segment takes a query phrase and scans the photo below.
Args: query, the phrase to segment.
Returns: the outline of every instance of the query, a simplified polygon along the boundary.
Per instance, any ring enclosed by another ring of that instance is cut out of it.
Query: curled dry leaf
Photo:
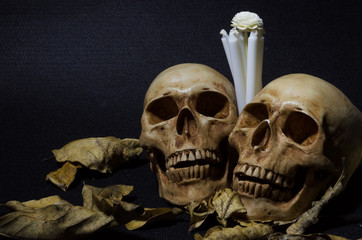
[[[196,228],[200,227],[205,221],[208,216],[216,212],[217,216],[217,220],[224,226],[227,226],[227,223],[230,218],[242,215],[247,212],[237,194],[230,189],[227,188],[222,190],[217,191],[214,196],[209,199],[208,201],[204,200],[200,203],[193,202],[185,208],[189,211],[191,218],[191,225],[189,231]]]
[[[4,205],[8,207],[14,211],[0,217],[0,235],[14,238],[29,239],[73,239],[85,236],[103,228],[114,226],[115,224],[114,218],[101,212],[95,212],[80,206],[75,206],[57,196],[52,196],[38,200],[34,200],[22,203],[18,201],[10,201]]]
[[[83,202],[83,206],[89,209],[95,210],[99,210],[96,204],[100,201],[104,200],[105,201],[111,206],[109,207],[113,207],[114,202],[121,201],[123,197],[128,195],[132,192],[134,188],[133,186],[123,185],[114,185],[103,188],[99,188],[92,186],[88,185],[84,185],[83,189],[82,190]]]
[[[71,162],[66,162],[63,166],[55,171],[51,172],[46,176],[46,180],[50,181],[64,191],[65,191],[69,188],[70,184],[74,181],[78,168],[81,168],[81,165],[76,163],[75,164],[69,163]]]
[[[131,138],[122,139],[111,137],[101,137],[97,138],[89,138],[72,141],[64,146],[60,149],[52,150],[55,157],[58,162],[66,162],[60,169],[50,173],[46,176],[46,180],[50,180],[54,184],[59,187],[65,192],[74,180],[77,169],[83,166],[91,170],[95,170],[104,173],[108,172],[111,173],[131,159],[140,155],[143,151],[138,139],[129,139]]]
[[[183,212],[181,209],[177,208],[145,208],[143,214],[138,217],[137,217],[126,224],[126,228],[129,230],[133,230],[149,225],[153,224],[157,222],[160,222],[169,220],[173,218],[177,215]]]
[[[141,206],[123,201],[122,202],[122,198],[127,195],[133,190],[133,186],[121,185],[114,185],[104,188],[99,188],[88,185],[84,185],[82,192],[83,200],[83,206],[88,209],[95,211],[100,211],[108,215],[113,216],[119,225],[122,225],[136,218],[144,213],[144,210]]]
[[[55,157],[58,162],[77,162],[90,169],[104,173],[108,172],[111,173],[122,164],[134,157],[139,156],[142,152],[142,148],[140,147],[138,139],[121,139],[114,137],[100,137],[98,138],[89,138],[72,141],[61,148],[52,151]]]
[[[197,202],[192,202],[188,205],[185,207],[188,211],[190,215],[190,224],[189,231],[191,231],[201,226],[205,221],[209,215],[214,214],[215,210],[212,205],[208,205],[210,203],[205,200],[199,203]]]
[[[226,189],[218,191],[217,191],[214,196],[215,197],[210,198],[211,204],[214,208],[218,216],[217,217],[218,221],[225,227],[227,226],[227,220],[232,217],[235,216],[241,216],[246,213],[246,210],[243,205],[238,194],[234,192],[230,189]]]
[[[85,185],[82,190],[83,200],[83,207],[96,211],[100,211],[113,216],[119,225],[126,224],[127,229],[132,230],[161,221],[165,221],[170,219],[182,212],[179,208],[144,208],[138,205],[122,201],[123,197],[129,195],[133,188],[133,186],[121,185],[114,185],[103,188],[99,188],[88,185]]]
[[[204,237],[199,234],[195,234],[195,240],[254,240],[263,239],[269,235],[273,233],[273,228],[270,226],[265,224],[253,223],[246,227],[244,227],[237,225],[231,228],[225,228],[220,226],[216,226],[212,228],[207,231]]]

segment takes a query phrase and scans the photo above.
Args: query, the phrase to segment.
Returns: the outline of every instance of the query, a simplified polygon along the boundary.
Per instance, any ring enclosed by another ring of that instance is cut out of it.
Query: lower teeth
[[[273,189],[270,185],[266,184],[262,184],[248,181],[240,181],[237,186],[234,186],[234,188],[237,192],[242,193],[253,196],[255,198],[267,198],[273,201],[281,202],[286,201],[287,201],[291,198],[291,194],[290,190],[284,191],[277,189]]]
[[[174,182],[180,182],[184,180],[195,179],[204,179],[210,177],[215,177],[217,176],[219,171],[221,171],[216,167],[211,166],[208,164],[204,165],[197,165],[189,167],[179,168],[174,168],[172,167],[166,170],[166,174],[168,178],[169,179]]]

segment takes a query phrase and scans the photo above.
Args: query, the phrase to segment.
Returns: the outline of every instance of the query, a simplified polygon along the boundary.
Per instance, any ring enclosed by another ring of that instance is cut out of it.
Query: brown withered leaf
[[[215,213],[217,219],[222,225],[226,227],[229,219],[245,214],[246,210],[237,194],[230,189],[226,188],[216,192],[208,201],[204,200],[201,203],[193,202],[186,207],[191,217],[191,225],[188,231],[190,231],[199,227],[204,223],[207,217]]]
[[[246,210],[241,201],[239,196],[234,192],[230,189],[226,188],[227,189],[220,190],[216,192],[214,196],[210,199],[211,203],[217,214],[217,218],[220,223],[225,227],[227,226],[227,220],[232,217],[235,216],[240,216],[246,213]]]
[[[66,162],[62,167],[55,171],[51,172],[46,176],[46,180],[50,181],[64,191],[66,191],[74,180],[78,169],[82,167],[80,164],[74,163]]]
[[[225,228],[220,226],[216,226],[212,228],[207,231],[204,237],[199,234],[195,234],[195,240],[254,240],[263,239],[267,236],[273,233],[273,228],[266,224],[253,223],[248,226],[244,227],[237,225],[231,228]]]
[[[133,186],[123,185],[113,185],[103,188],[99,188],[85,184],[83,187],[82,191],[83,201],[83,206],[89,209],[94,210],[99,210],[97,205],[96,204],[103,200],[106,201],[110,208],[113,207],[114,202],[121,201],[123,197],[128,195],[132,192],[134,188]]]
[[[82,191],[83,201],[83,207],[96,211],[101,211],[108,215],[112,215],[119,225],[126,224],[127,229],[132,230],[157,222],[169,220],[178,214],[182,212],[182,210],[177,208],[144,208],[138,205],[123,201],[123,197],[129,195],[133,188],[133,186],[121,185],[114,185],[103,188],[99,188],[85,184]]]
[[[88,209],[95,211],[100,211],[106,214],[106,215],[113,216],[119,225],[122,225],[130,221],[143,214],[145,210],[141,206],[123,201],[122,202],[122,198],[127,195],[133,190],[133,186],[121,185],[114,185],[104,188],[99,188],[88,185],[84,185],[82,192],[83,200],[83,206]]]
[[[22,203],[18,201],[10,201],[4,205],[13,210],[13,211],[0,217],[0,235],[8,237],[26,239],[75,239],[93,233],[98,230],[113,226],[116,224],[112,216],[108,216],[101,212],[95,212],[80,206],[75,206],[57,196],[52,196],[38,200],[34,200]]]
[[[145,208],[143,214],[137,217],[129,222],[125,225],[128,230],[133,230],[149,225],[153,224],[157,222],[165,221],[169,220],[173,218],[177,215],[183,212],[181,209],[177,208]]]
[[[213,214],[215,211],[214,206],[210,205],[208,201],[204,200],[200,202],[192,202],[188,205],[185,207],[188,211],[190,215],[190,223],[189,232],[199,227],[204,223],[208,216]]]
[[[72,141],[64,146],[60,149],[52,150],[55,157],[58,162],[77,162],[89,169],[98,171],[104,173],[108,172],[111,173],[118,168],[121,164],[125,163],[134,157],[139,156],[143,151],[138,139],[130,139],[132,138],[121,139],[114,137],[99,137],[97,138],[89,138]]]
[[[57,170],[50,173],[46,176],[46,180],[50,181],[64,191],[66,191],[75,178],[78,168],[85,167],[91,170],[95,170],[104,173],[108,172],[111,173],[121,166],[123,164],[128,162],[133,158],[139,156],[143,151],[138,139],[130,139],[132,138],[121,139],[113,137],[101,137],[97,138],[89,138],[72,141],[64,146],[60,149],[52,150],[55,157],[58,162],[66,162],[63,166]]]

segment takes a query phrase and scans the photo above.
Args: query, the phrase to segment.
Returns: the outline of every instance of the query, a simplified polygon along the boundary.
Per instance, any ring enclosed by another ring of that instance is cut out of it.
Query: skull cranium
[[[159,196],[172,203],[182,205],[201,200],[213,194],[216,190],[226,187],[231,181],[231,171],[228,171],[229,165],[226,155],[227,139],[237,120],[236,98],[233,86],[225,77],[213,69],[202,64],[180,64],[169,68],[158,75],[152,83],[146,94],[144,104],[144,110],[141,121],[142,125],[142,132],[140,138],[140,143],[147,151],[152,170],[156,173],[159,187]]]
[[[277,79],[268,84],[243,110],[234,129],[229,138],[229,142],[239,152],[239,159],[233,174],[233,188],[239,195],[247,210],[247,218],[262,220],[291,220],[296,218],[310,207],[311,205],[341,173],[344,159],[345,176],[344,181],[344,186],[360,162],[362,154],[362,114],[347,98],[344,94],[335,87],[321,79],[305,74],[290,74]]]

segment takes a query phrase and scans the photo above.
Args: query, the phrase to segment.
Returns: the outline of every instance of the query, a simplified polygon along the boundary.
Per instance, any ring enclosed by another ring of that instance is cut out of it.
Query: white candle
[[[262,89],[259,89],[261,80],[261,74],[259,65],[261,61],[259,60],[260,56],[260,52],[261,52],[259,48],[260,44],[260,35],[258,38],[258,32],[256,31],[252,31],[248,39],[248,51],[247,64],[246,87],[246,103],[250,102],[256,94],[256,93],[260,91]]]
[[[234,84],[236,93],[238,108],[239,114],[245,105],[245,75],[243,71],[243,68],[241,58],[242,60],[240,45],[240,38],[237,37],[237,32],[230,31],[230,36],[229,34],[228,41],[230,50],[230,54],[232,74],[234,80]]]
[[[223,45],[223,46],[227,59],[231,72],[232,72],[232,67],[230,54],[230,50],[228,40],[228,35],[227,33],[223,28],[220,32],[220,33],[222,36],[221,40]]]
[[[234,28],[230,32],[234,34],[238,39],[239,45],[240,50],[241,60],[242,69],[241,69],[243,76],[244,86],[246,85],[246,81],[247,65],[247,54],[248,38],[247,34],[244,35],[242,34]]]
[[[258,94],[261,90],[263,87],[262,81],[263,63],[264,45],[264,39],[263,32],[259,31],[258,32],[258,40],[257,45],[258,43],[257,50],[258,48],[257,57],[257,67],[256,71],[257,71],[255,82],[256,80],[255,88],[256,86],[254,96]]]

